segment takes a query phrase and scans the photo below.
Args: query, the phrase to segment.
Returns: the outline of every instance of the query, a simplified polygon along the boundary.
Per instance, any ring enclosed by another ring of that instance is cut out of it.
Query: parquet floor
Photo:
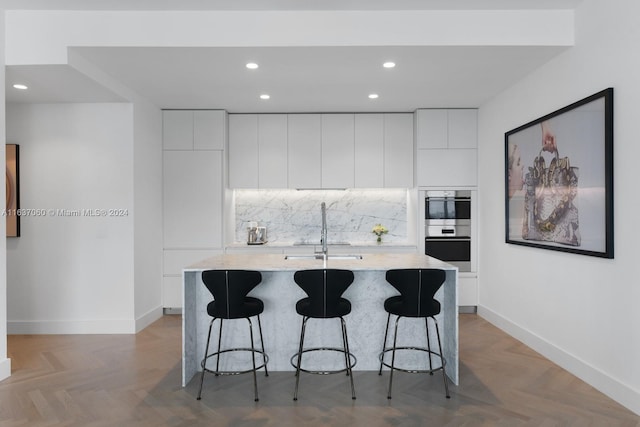
[[[196,401],[198,381],[194,379],[185,389],[180,386],[181,316],[166,316],[136,335],[8,336],[8,348],[13,367],[13,375],[0,383],[0,426],[240,426],[244,427],[331,426],[367,427],[396,426],[640,426],[640,418],[475,315],[462,313],[460,320],[461,385],[451,387],[451,399],[445,399],[441,377],[401,373],[394,375],[394,395],[391,401],[386,398],[388,371],[381,377],[375,372],[356,372],[354,376],[357,400],[351,401],[348,379],[342,375],[317,376],[302,375],[298,403],[292,400],[294,377],[291,372],[272,372],[269,377],[258,374],[260,402],[253,402],[251,375],[224,377],[206,376],[202,401]]]

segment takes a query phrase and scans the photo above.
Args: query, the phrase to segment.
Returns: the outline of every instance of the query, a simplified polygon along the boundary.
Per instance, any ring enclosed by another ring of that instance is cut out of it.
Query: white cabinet
[[[354,121],[354,186],[357,188],[380,188],[384,187],[384,114],[355,114]]]
[[[444,109],[421,109],[416,111],[416,143],[417,149],[444,149],[448,148],[448,110]]]
[[[224,149],[226,134],[225,130],[226,112],[222,110],[163,110],[163,150],[220,150]]]
[[[321,176],[321,157],[322,153],[321,144],[321,114],[290,114],[288,117],[288,183],[290,188],[321,188],[322,181]]]
[[[321,184],[322,188],[350,188],[354,187],[354,114],[323,114],[321,122]]]
[[[478,283],[477,285],[478,278],[474,276],[472,277],[466,277],[459,273],[458,282],[458,306],[465,306],[474,307],[478,305]]]
[[[178,249],[215,248],[222,247],[223,243],[221,238],[222,222],[222,151],[164,151],[163,172],[164,248]]]
[[[453,149],[477,149],[477,110],[473,109],[452,109],[448,111],[448,148]]]
[[[477,151],[473,149],[463,149],[457,150],[439,149],[437,150],[417,150],[417,180],[419,186],[432,186],[445,187],[468,186],[475,186],[477,181]]]
[[[287,188],[287,150],[288,142],[287,131],[287,114],[230,114],[229,119],[229,188]]]
[[[258,188],[259,158],[258,135],[258,115],[254,114],[231,114],[228,119],[229,125],[229,147],[228,151],[229,177],[229,186],[232,188]]]
[[[229,188],[373,188],[392,187],[410,188],[414,186],[414,119],[412,113],[361,114],[339,113],[331,114],[229,114]]]
[[[389,188],[397,187],[404,188],[410,188],[414,186],[414,146],[413,123],[414,119],[413,114],[407,113],[386,113],[384,116],[384,187]]]
[[[287,131],[288,116],[285,114],[260,114],[258,117],[258,149],[259,153],[258,176],[258,188],[287,188],[288,184],[287,168],[288,148],[288,138]]]
[[[223,246],[222,231],[223,194],[224,186],[224,151],[226,136],[226,112],[217,110],[165,110],[163,114],[163,245],[164,252],[163,273],[163,308],[182,308],[182,290],[181,269],[186,266],[222,250]]]
[[[416,112],[417,186],[437,186],[441,187],[462,186],[476,186],[477,182],[477,109],[421,109]]]

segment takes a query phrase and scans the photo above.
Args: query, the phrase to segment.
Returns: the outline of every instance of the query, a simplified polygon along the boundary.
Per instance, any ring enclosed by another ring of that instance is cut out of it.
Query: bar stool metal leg
[[[262,331],[260,317],[260,315],[257,316],[258,320],[259,331],[260,335],[261,345],[263,355],[263,359],[265,370],[265,376],[268,376],[267,361],[265,349],[264,347],[264,343]]]
[[[222,335],[223,323],[223,319],[220,319],[220,324],[218,342],[218,347],[217,352],[218,352],[217,356],[216,367],[216,371],[215,376],[218,376],[219,368],[220,355],[221,345]]]
[[[347,374],[350,379],[350,383],[352,394],[352,400],[356,400],[353,378],[352,370],[349,358],[350,353],[346,325],[344,318],[340,317],[342,328],[342,332],[345,354],[345,358]]]
[[[433,316],[432,318],[434,321],[436,328],[437,337],[442,367],[443,378],[445,387],[446,394],[446,398],[450,398],[450,394],[449,393],[447,377],[445,371],[445,363],[442,350],[441,341],[440,337],[438,324],[435,318]]]
[[[380,364],[379,375],[382,375],[382,370],[385,352],[387,340],[389,326],[391,314],[389,312],[388,316],[385,331],[384,340],[383,342],[382,351],[380,355]]]
[[[299,347],[297,364],[296,369],[296,381],[294,395],[293,400],[297,402],[298,388],[299,388],[300,370],[302,357],[306,324],[308,317],[304,316],[303,319],[301,330],[300,343]]]
[[[426,334],[427,340],[427,346],[429,362],[429,367],[430,371],[433,371],[432,360],[432,356],[430,344],[430,337],[428,325],[428,317],[425,317]],[[433,372],[430,372],[430,375],[433,375]]]
[[[391,399],[391,395],[393,375],[395,368],[395,356],[397,344],[397,338],[398,324],[400,319],[400,315],[396,317],[395,325],[393,345],[391,366],[390,377],[388,392],[388,399]]]
[[[248,317],[247,319],[249,326],[251,345],[251,352],[252,364],[253,370],[252,370],[254,385],[254,401],[259,401],[257,384],[256,371],[255,354],[254,341],[252,323]]]
[[[201,400],[201,396],[203,385],[204,376],[206,371],[206,363],[208,352],[209,345],[211,336],[211,332],[213,324],[215,320],[215,318],[213,318],[210,323],[208,337],[205,349],[205,352],[204,357],[202,362],[202,366],[203,370],[202,371],[199,389],[197,400]]]

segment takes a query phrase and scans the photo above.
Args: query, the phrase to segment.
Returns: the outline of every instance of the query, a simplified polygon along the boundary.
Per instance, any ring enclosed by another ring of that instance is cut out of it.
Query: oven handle
[[[453,236],[451,237],[425,237],[426,242],[427,241],[433,242],[437,242],[444,241],[442,242],[451,241],[471,241],[471,237],[465,236]]]

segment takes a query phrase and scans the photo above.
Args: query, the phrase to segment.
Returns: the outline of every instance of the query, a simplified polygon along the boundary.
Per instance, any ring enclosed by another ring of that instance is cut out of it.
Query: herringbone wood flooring
[[[257,377],[261,401],[254,403],[251,375],[223,377],[206,376],[202,401],[195,400],[199,380],[195,379],[185,388],[180,387],[181,368],[180,364],[181,316],[166,316],[136,335],[8,336],[8,348],[13,367],[13,376],[0,383],[0,426],[278,426],[449,426],[640,426],[640,418],[475,315],[461,314],[460,319],[460,386],[451,386],[451,399],[445,399],[441,377],[398,372],[394,377],[393,400],[387,400],[388,370],[381,377],[375,372],[356,372],[354,376],[357,400],[351,401],[348,379],[343,375],[302,375],[298,403],[292,400],[295,377],[291,372],[271,372],[268,378],[262,373]]]

